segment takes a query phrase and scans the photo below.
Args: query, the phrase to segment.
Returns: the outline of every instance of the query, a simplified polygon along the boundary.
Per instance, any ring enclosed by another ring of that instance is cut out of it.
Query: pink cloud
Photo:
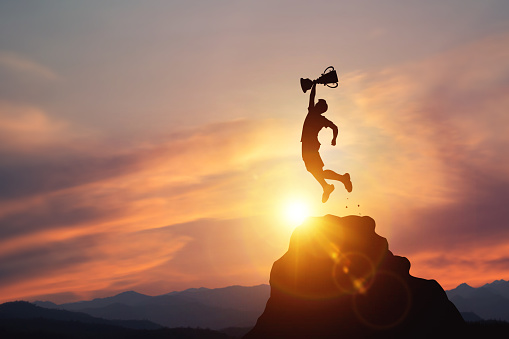
[[[25,75],[33,76],[41,78],[52,81],[60,79],[60,78],[54,71],[38,62],[37,62],[19,54],[5,51],[0,51],[0,66],[1,66],[15,72]]]
[[[477,41],[426,60],[391,68],[378,73],[362,74],[351,74],[346,82],[352,85],[346,94],[355,102],[355,117],[364,121],[359,130],[370,131],[369,135],[363,134],[360,141],[371,148],[352,145],[369,154],[364,164],[369,171],[364,175],[375,178],[379,185],[372,186],[374,199],[378,199],[386,211],[379,219],[374,214],[381,231],[390,234],[389,242],[397,253],[410,256],[414,271],[443,282],[450,288],[464,281],[484,284],[497,275],[499,279],[509,273],[507,266],[492,263],[504,261],[509,254],[505,245],[509,236],[505,226],[509,221],[504,203],[509,195],[509,158],[506,151],[509,147],[509,136],[506,131],[509,119],[506,109],[509,105],[509,36],[503,35]],[[424,258],[442,258],[432,261]]]
[[[50,118],[44,111],[35,107],[23,105],[17,105],[0,101],[0,150],[5,151],[18,151],[26,152],[44,149],[50,145],[53,145],[70,139],[71,135],[67,123]]]

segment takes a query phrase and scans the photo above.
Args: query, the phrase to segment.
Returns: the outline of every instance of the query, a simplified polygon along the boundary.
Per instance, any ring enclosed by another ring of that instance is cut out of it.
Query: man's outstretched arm
[[[310,93],[309,105],[308,108],[310,109],[314,107],[315,105],[315,100],[316,88],[316,84],[313,80],[313,84]]]
[[[332,123],[332,126],[329,126],[332,128],[333,132],[333,136],[332,140],[331,145],[334,146],[336,145],[336,141],[338,134],[338,129],[336,125]]]

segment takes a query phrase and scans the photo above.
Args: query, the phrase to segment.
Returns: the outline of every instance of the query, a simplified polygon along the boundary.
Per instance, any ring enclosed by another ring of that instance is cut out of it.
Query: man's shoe
[[[324,203],[328,200],[330,195],[334,190],[334,185],[330,184],[325,188],[322,196],[322,203]]]
[[[346,189],[349,194],[352,190],[352,182],[351,182],[349,173],[345,173],[343,176],[343,182]]]

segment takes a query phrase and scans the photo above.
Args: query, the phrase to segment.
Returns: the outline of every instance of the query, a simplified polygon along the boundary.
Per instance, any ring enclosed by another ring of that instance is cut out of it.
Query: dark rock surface
[[[329,215],[318,218],[310,218],[292,233],[288,252],[273,264],[270,281],[271,295],[262,314],[253,329],[245,335],[245,339],[262,338],[436,338],[459,337],[464,329],[464,321],[456,308],[448,299],[444,291],[436,281],[417,278],[409,275],[410,263],[406,258],[393,255],[388,249],[387,240],[375,233],[375,221],[369,217],[352,216],[342,217]]]

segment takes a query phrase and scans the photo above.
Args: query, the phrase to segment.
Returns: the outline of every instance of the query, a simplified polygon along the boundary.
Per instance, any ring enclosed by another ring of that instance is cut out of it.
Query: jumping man
[[[326,183],[325,179],[336,180],[342,182],[348,192],[352,192],[352,184],[349,173],[341,175],[331,170],[323,170],[324,164],[319,153],[320,144],[318,138],[318,134],[321,129],[325,127],[330,127],[333,131],[332,146],[336,146],[336,140],[338,133],[338,129],[336,125],[321,114],[327,112],[328,106],[325,100],[321,99],[315,104],[316,82],[313,82],[310,94],[308,113],[304,122],[303,127],[301,140],[302,144],[302,157],[307,169],[321,185],[323,189],[322,202],[325,203],[334,189],[334,185]]]

